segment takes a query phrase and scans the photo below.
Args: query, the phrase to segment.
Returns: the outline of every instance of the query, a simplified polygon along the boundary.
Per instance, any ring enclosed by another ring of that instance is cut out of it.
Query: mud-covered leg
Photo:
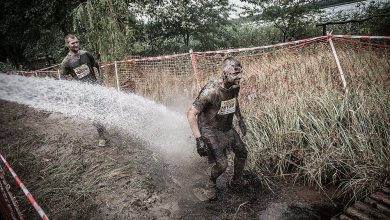
[[[102,147],[106,146],[107,138],[108,135],[107,134],[106,128],[101,124],[99,122],[95,122],[92,124],[96,127],[99,137],[99,141],[98,145]]]
[[[209,154],[209,162],[214,163],[214,164],[211,169],[211,181],[215,183],[216,183],[218,177],[226,171],[228,164],[227,159],[226,150],[224,145],[226,144],[224,138],[221,138],[217,136],[212,136],[208,138],[209,142],[210,151]]]
[[[213,200],[217,199],[217,181],[218,177],[224,173],[226,171],[228,164],[226,152],[220,140],[221,139],[216,136],[211,138],[210,139],[210,148],[211,148],[209,153],[213,155],[208,159],[212,158],[214,164],[211,169],[211,173],[210,178],[207,185],[208,190],[210,194],[209,200]]]
[[[234,173],[232,181],[232,185],[234,185],[241,184],[242,180],[241,179],[245,165],[248,153],[245,145],[239,136],[235,130],[233,134],[235,139],[235,144],[232,148],[233,151],[235,155],[234,162]]]
[[[234,160],[234,170],[233,181],[239,181],[241,179],[243,171],[245,166],[246,158],[246,154],[237,156],[237,153]]]
[[[217,178],[225,172],[227,168],[228,164],[227,159],[225,158],[220,158],[222,159],[218,160],[212,168],[211,171],[211,178],[210,180],[215,183],[216,183]]]
[[[215,163],[211,169],[211,176],[208,182],[207,187],[209,200],[216,200],[217,198],[217,181],[218,177],[226,171],[228,164],[226,156],[221,158],[215,158],[217,159]]]
[[[217,180],[220,175],[226,171],[228,165],[226,153],[222,150],[218,150],[215,145],[211,146],[210,145],[210,149],[209,154],[213,154],[209,156],[209,162],[213,163],[213,166],[211,168],[211,172],[210,177],[204,189],[195,188],[194,191],[195,196],[200,200],[203,201],[209,200],[210,201],[215,201],[217,198]],[[213,143],[218,143],[212,139],[210,144]]]

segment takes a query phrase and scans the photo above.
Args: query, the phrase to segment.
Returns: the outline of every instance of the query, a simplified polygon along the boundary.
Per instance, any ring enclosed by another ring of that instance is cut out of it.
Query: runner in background
[[[208,156],[209,162],[214,164],[211,170],[211,175],[204,194],[208,200],[217,200],[217,178],[226,171],[228,165],[227,156],[227,151],[230,147],[235,154],[234,163],[234,174],[232,179],[229,183],[229,187],[236,188],[242,184],[241,176],[244,168],[247,156],[247,151],[245,145],[232,125],[233,117],[235,114],[239,122],[239,126],[242,134],[246,136],[246,127],[240,112],[239,103],[237,98],[239,93],[242,70],[241,63],[235,58],[229,57],[224,60],[222,66],[222,74],[220,79],[215,81],[209,81],[202,89],[188,112],[188,120],[194,136],[196,140],[197,151],[200,156]]]
[[[74,79],[83,82],[102,85],[103,83],[103,75],[98,63],[97,63],[92,55],[88,52],[80,49],[78,40],[76,36],[72,34],[68,34],[65,38],[65,46],[68,47],[69,51],[67,55],[63,60],[61,66],[61,74],[60,78],[62,79],[69,75]],[[107,133],[105,127],[98,122],[95,121],[93,124],[97,129],[99,135],[98,146],[102,147],[106,146],[107,138]],[[96,77],[96,71],[99,76],[99,81]]]

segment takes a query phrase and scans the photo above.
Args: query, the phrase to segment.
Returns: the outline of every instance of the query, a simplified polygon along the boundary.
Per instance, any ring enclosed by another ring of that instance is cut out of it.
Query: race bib
[[[90,71],[89,67],[85,64],[82,65],[74,69],[75,72],[78,78],[80,79],[86,76],[90,73]]]
[[[234,113],[236,110],[236,99],[234,98],[229,100],[223,101],[221,102],[221,106],[218,112],[219,115],[224,115]]]

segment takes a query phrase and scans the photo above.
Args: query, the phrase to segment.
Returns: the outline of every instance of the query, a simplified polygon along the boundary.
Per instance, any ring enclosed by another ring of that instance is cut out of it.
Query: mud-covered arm
[[[60,69],[60,74],[59,79],[66,79],[67,75],[71,74],[70,68],[66,66],[67,65],[63,62],[62,64],[61,62]]]
[[[92,64],[94,71],[97,71],[98,75],[98,79],[102,85],[104,79],[103,75],[103,71],[101,70],[100,66],[96,60],[95,61],[94,57],[88,52],[86,53],[90,60]]]
[[[196,140],[196,148],[199,155],[203,157],[204,156],[208,156],[209,152],[209,148],[207,144],[209,142],[208,141],[205,137],[201,136],[200,130],[199,127],[197,120],[197,118],[200,112],[194,105],[190,107],[190,109],[187,115],[190,126],[194,136]]]
[[[238,121],[241,121],[243,118],[241,114],[239,103],[238,98],[236,98],[236,108],[235,115]]]
[[[247,132],[247,128],[245,123],[244,120],[243,115],[242,117],[240,107],[239,105],[238,98],[236,98],[236,109],[235,114],[237,118],[238,122],[241,132],[243,135],[244,136],[245,136]]]
[[[203,157],[204,156],[208,156],[210,152],[210,149],[209,140],[205,137],[201,135],[200,129],[198,121],[198,118],[201,113],[205,111],[206,107],[211,104],[210,100],[212,100],[213,92],[212,93],[213,90],[209,87],[211,86],[206,85],[201,91],[190,108],[188,112],[187,116],[190,126],[191,129],[196,140],[196,148],[199,155]]]
[[[192,105],[189,110],[187,114],[188,121],[193,134],[195,138],[199,138],[201,136],[200,131],[198,124],[197,118],[200,111],[198,110]]]
[[[213,93],[212,93],[210,88],[206,85],[200,92],[198,96],[193,103],[189,110],[187,114],[187,116],[190,126],[191,129],[195,138],[197,138],[201,137],[201,135],[199,126],[198,121],[198,117],[201,112],[204,111],[205,107],[209,105],[210,103],[211,97]]]

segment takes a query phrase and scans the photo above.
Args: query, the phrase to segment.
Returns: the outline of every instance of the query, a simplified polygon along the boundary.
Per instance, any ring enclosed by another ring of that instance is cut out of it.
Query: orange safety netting
[[[297,94],[312,94],[321,93],[326,90],[331,90],[343,92],[343,87],[338,68],[328,40],[332,38],[346,81],[347,88],[359,88],[366,89],[373,86],[385,87],[389,85],[390,70],[389,57],[390,47],[387,43],[390,37],[360,36],[337,35],[335,36],[330,35],[297,41],[259,47],[200,52],[192,52],[188,53],[155,57],[135,58],[103,64],[105,85],[149,97],[157,101],[166,102],[178,95],[194,97],[202,86],[209,80],[218,78],[221,73],[221,63],[226,57],[231,56],[237,57],[242,63],[244,71],[244,79],[242,83],[241,95],[244,106],[250,104],[254,106],[281,100],[289,100]],[[28,72],[17,72],[21,75],[44,77],[48,76],[58,78],[59,71],[54,68]]]

